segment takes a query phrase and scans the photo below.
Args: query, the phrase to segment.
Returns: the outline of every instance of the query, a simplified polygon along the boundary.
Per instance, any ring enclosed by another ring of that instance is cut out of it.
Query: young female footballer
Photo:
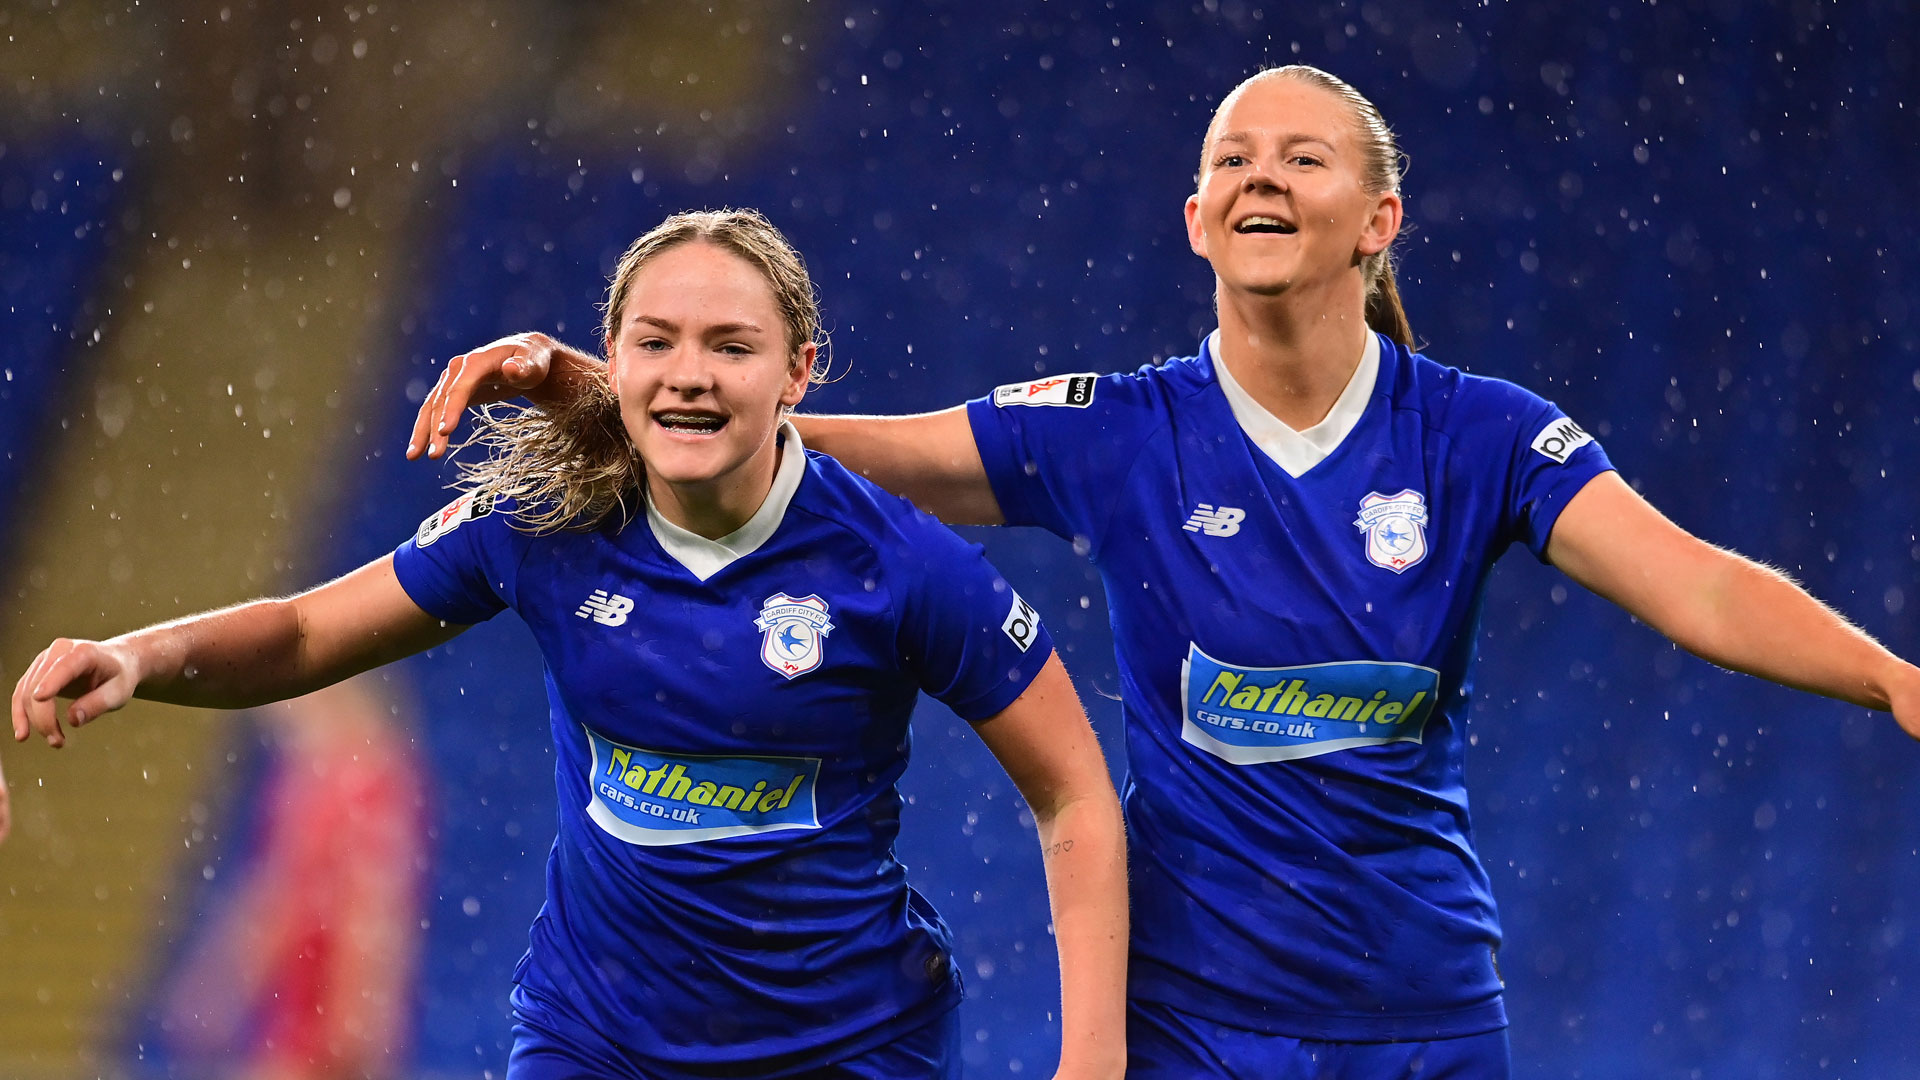
[[[467,471],[465,491],[391,555],[292,599],[260,601],[95,642],[58,639],[28,667],[11,700],[15,737],[65,741],[55,698],[74,697],[66,722],[84,725],[136,697],[232,709],[295,695],[442,642],[509,607],[528,624],[546,659],[560,811],[545,900],[515,978],[512,1080],[726,1076],[860,1078],[958,1077],[958,982],[948,931],[893,857],[911,709],[923,688],[972,723],[1032,806],[1044,852],[1063,980],[1061,1077],[1118,1077],[1124,1067],[1126,892],[1120,810],[1094,737],[1039,619],[972,547],[910,505],[805,447],[785,417],[814,377],[819,321],[810,281],[786,239],[756,213],[678,214],[633,243],[611,281],[604,331],[608,362],[563,409],[490,417],[481,435],[495,453]]]

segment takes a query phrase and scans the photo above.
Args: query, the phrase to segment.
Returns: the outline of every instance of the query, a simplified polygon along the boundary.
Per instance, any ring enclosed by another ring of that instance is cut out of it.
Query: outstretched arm
[[[1125,1070],[1125,1001],[1128,918],[1123,826],[1118,801],[1096,740],[1061,662],[1053,655],[1017,701],[975,728],[1027,801],[1038,826],[1059,956],[1062,988],[1062,1050],[1057,1077],[1120,1077]]]
[[[991,488],[963,406],[937,412],[898,417],[796,415],[793,419],[807,446],[830,455],[887,490],[904,496],[949,524],[1003,524],[1004,517]],[[497,340],[481,348],[452,358],[419,408],[406,453],[408,460],[443,456],[466,408],[525,396],[537,405],[565,399],[575,391],[580,375],[603,366],[599,359],[541,333],[523,333]]]
[[[55,698],[73,698],[66,721],[76,728],[136,697],[194,706],[231,709],[249,707],[305,693],[450,639],[466,627],[446,624],[421,610],[398,583],[389,554],[329,583],[290,598],[261,600],[158,625],[100,642],[59,638],[38,655],[14,688],[11,711],[14,738],[22,742],[37,732],[56,748],[65,742]]]
[[[1550,561],[1579,583],[1627,610],[1689,651],[1720,666],[1870,708],[1889,711],[1909,734],[1920,739],[1920,668],[1901,660],[1780,572],[1697,539],[1659,513],[1611,471],[1594,478],[1568,504],[1555,525],[1546,550]]]

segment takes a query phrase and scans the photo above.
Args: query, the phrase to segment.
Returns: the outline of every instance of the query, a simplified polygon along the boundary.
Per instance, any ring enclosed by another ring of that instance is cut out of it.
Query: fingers
[[[47,674],[57,660],[71,651],[73,643],[64,639],[59,639],[38,655],[16,686],[12,701],[12,716],[16,741],[23,741],[35,733],[42,735],[50,745],[57,748],[64,744],[64,733],[59,724],[52,692],[41,695]]]
[[[33,664],[15,692],[15,738],[22,738],[22,715],[28,732],[40,734],[52,747],[64,746],[65,734],[60,722],[57,697],[78,697],[68,711],[68,722],[77,727],[124,704],[130,694],[115,656],[95,642],[57,639]]]
[[[471,405],[487,404],[517,396],[518,391],[536,387],[546,379],[555,342],[544,335],[529,333],[502,338],[479,349],[452,357],[417,411],[406,454],[410,461],[425,456],[433,460],[443,456],[465,410]]]

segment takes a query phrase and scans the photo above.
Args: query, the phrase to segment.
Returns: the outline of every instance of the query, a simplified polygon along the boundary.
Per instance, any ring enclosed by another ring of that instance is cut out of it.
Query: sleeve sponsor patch
[[[1564,464],[1572,454],[1580,448],[1594,441],[1590,435],[1570,419],[1560,418],[1550,423],[1537,434],[1531,443],[1532,449],[1557,463]]]
[[[1028,650],[1037,638],[1039,629],[1039,618],[1036,611],[1016,593],[1013,593],[1010,611],[1003,622],[1002,629],[1009,639],[1024,652]]]
[[[1088,373],[1050,377],[1030,382],[1008,384],[996,388],[993,395],[994,404],[999,407],[1017,405],[1085,408],[1091,404],[1098,379],[1098,375]]]
[[[469,492],[461,495],[439,511],[427,517],[420,525],[415,535],[415,546],[424,548],[452,531],[464,522],[488,515],[493,511],[494,499],[491,493],[477,493]]]

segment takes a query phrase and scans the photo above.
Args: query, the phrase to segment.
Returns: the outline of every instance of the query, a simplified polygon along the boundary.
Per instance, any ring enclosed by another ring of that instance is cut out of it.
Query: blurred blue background
[[[1400,290],[1428,356],[1542,392],[1598,436],[1627,479],[1687,529],[1784,569],[1906,657],[1920,656],[1920,215],[1906,189],[1920,168],[1920,18],[1904,3],[1533,4],[975,3],[722,5],[306,5],[298,11],[186,4],[177,18],[106,4],[0,17],[86,53],[79,75],[51,76],[15,54],[27,107],[0,129],[0,322],[13,345],[0,388],[0,478],[18,511],[0,520],[9,620],[0,660],[10,681],[53,633],[107,633],[251,594],[306,585],[386,552],[442,501],[451,470],[400,461],[413,409],[447,357],[507,332],[538,328],[591,348],[606,274],[630,239],[679,208],[757,206],[796,241],[821,292],[838,379],[809,397],[812,410],[895,412],[941,408],[1034,373],[1120,370],[1191,352],[1211,325],[1211,271],[1187,250],[1180,215],[1212,106],[1246,74],[1296,60],[1333,70],[1380,105],[1409,156]],[[1889,1077],[1920,1072],[1919,750],[1885,717],[1713,670],[1518,552],[1490,587],[1468,761],[1476,830],[1500,905],[1517,1077]],[[181,724],[205,737],[126,854],[85,838],[128,833],[88,797],[81,770],[182,743],[183,735],[111,750],[90,730],[56,759],[39,746],[6,750],[21,825],[0,866],[0,957],[21,1004],[0,1042],[17,1075],[80,1075],[98,1063],[175,1076],[153,990],[246,856],[245,734],[228,723]],[[554,790],[538,659],[518,626],[487,625],[407,667],[424,705],[413,731],[433,769],[429,872],[415,1032],[395,1075],[500,1076],[507,1046],[506,989],[542,891]],[[931,703],[918,713],[902,858],[958,931],[969,1076],[1046,1073],[1055,1054],[1057,981],[1033,830],[1009,784],[960,721]],[[980,530],[975,537],[1049,622],[1118,770],[1124,767],[1103,598],[1086,562],[1043,533]],[[135,906],[116,923],[87,904]]]

